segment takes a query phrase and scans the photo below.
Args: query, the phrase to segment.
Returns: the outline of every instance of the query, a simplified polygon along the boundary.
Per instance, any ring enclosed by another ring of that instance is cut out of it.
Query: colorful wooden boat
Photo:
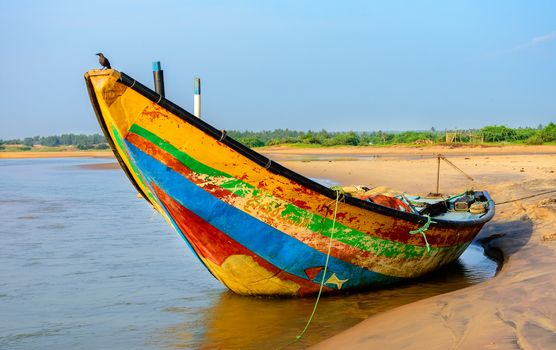
[[[487,192],[474,193],[476,201],[484,203],[484,212],[479,214],[447,211],[428,215],[402,211],[342,194],[294,172],[241,144],[123,73],[110,69],[89,71],[85,75],[91,101],[103,131],[122,168],[139,193],[174,227],[210,272],[233,292],[249,295],[279,295],[302,296],[314,294],[324,279],[324,292],[349,291],[406,280],[423,275],[457,259],[494,213],[494,205]],[[445,206],[453,205],[450,201],[436,201]]]

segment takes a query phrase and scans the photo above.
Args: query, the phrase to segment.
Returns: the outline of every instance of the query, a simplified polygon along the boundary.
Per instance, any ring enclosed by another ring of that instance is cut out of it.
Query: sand
[[[519,349],[547,349],[556,347],[556,192],[546,195],[499,205],[494,219],[485,226],[479,237],[489,254],[505,261],[497,276],[491,280],[468,288],[411,303],[375,316],[315,346],[320,349]],[[279,147],[267,148],[260,151],[289,168],[310,177],[333,180],[342,184],[364,184],[374,186],[386,186],[410,193],[425,194],[436,190],[436,173],[437,161],[433,154],[442,153],[475,180],[470,181],[446,163],[441,164],[440,192],[455,193],[472,187],[478,190],[488,190],[495,201],[499,203],[533,194],[556,189],[556,146],[460,147],[434,147],[380,147],[307,149],[303,150]],[[42,152],[18,152],[10,157],[81,156],[113,157],[110,152],[56,152],[49,154]],[[102,168],[116,168],[117,164],[113,163]],[[0,158],[8,158],[6,153],[0,153]]]
[[[497,213],[493,221],[486,225],[479,237],[491,255],[504,259],[505,263],[494,279],[471,287],[409,304],[375,316],[314,347],[325,349],[513,349],[548,349],[556,346],[556,193],[497,206]],[[307,150],[311,154],[316,154],[319,160],[315,161],[298,150],[270,150],[265,153],[291,169],[312,177],[332,179],[342,184],[369,184],[373,186],[384,185],[412,193],[426,193],[436,190],[436,163],[433,153],[445,153],[451,161],[474,178],[472,182],[445,163],[441,164],[440,192],[457,192],[470,187],[488,190],[497,203],[533,194],[556,189],[556,146],[519,148],[471,148],[445,149],[441,148],[421,150],[408,148],[392,150],[382,149],[379,157],[356,158],[362,154],[333,149]],[[289,155],[303,155],[299,161],[288,161]],[[379,153],[363,153],[371,156]]]

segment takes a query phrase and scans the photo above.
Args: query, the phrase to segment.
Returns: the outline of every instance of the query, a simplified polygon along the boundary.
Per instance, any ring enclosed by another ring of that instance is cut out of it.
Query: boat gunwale
[[[108,143],[120,166],[132,184],[138,192],[149,204],[154,205],[146,194],[136,181],[117,150],[114,140],[111,137],[109,132],[99,104],[96,95],[94,88],[88,74],[86,74],[85,77],[86,84],[92,106],[102,131]]]
[[[279,164],[228,136],[224,130],[219,130],[161,95],[122,72],[111,70],[119,73],[118,81],[154,103],[164,108],[179,118],[220,142],[259,165],[276,174],[284,177],[333,200],[337,200],[337,192]],[[347,204],[380,214],[418,224],[424,224],[429,220],[427,216],[397,210],[349,196],[342,196],[342,201]],[[462,221],[439,219],[435,219],[435,226],[440,228],[480,226],[494,217],[495,209],[494,203],[487,191],[482,191],[488,203],[486,213],[476,219]],[[129,172],[111,139],[110,135],[107,131],[103,116],[98,103],[96,94],[90,80],[89,74],[85,74],[90,97],[95,113],[103,131],[118,161],[135,187],[140,188]],[[146,200],[150,201],[145,195]]]

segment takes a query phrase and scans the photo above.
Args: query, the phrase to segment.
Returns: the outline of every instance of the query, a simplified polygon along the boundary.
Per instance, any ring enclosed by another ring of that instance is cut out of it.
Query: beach
[[[445,146],[428,147],[356,147],[299,149],[282,147],[267,148],[258,150],[283,165],[308,177],[330,181],[344,185],[359,184],[371,187],[384,186],[409,193],[424,194],[436,191],[437,154],[443,154],[454,164],[475,180],[471,181],[444,161],[440,163],[440,193],[459,193],[467,189],[487,190],[498,204],[495,218],[483,228],[478,239],[490,256],[503,262],[495,278],[471,286],[413,302],[375,314],[362,322],[316,345],[320,349],[353,348],[402,349],[506,349],[510,348],[539,349],[551,348],[556,341],[556,193],[509,202],[524,197],[556,189],[556,146],[455,147]],[[110,152],[66,152],[62,155],[57,153],[35,152],[42,157],[95,157],[107,158],[106,162],[100,159],[81,168],[105,170],[119,167]],[[11,157],[32,158],[31,152],[18,152]],[[1,152],[0,158],[7,158]]]
[[[465,349],[547,349],[553,347],[556,342],[556,193],[498,205],[495,219],[484,227],[479,237],[488,253],[504,262],[496,277],[489,281],[456,291],[411,303],[374,316],[352,328],[315,346],[319,349],[347,348],[352,349],[446,349],[450,348]],[[385,149],[374,152],[349,153],[345,149],[308,151],[314,154],[325,155],[318,160],[283,161],[284,165],[308,176],[325,177],[343,184],[383,185],[410,193],[434,192],[436,184],[436,153],[443,153],[457,166],[474,178],[472,182],[447,164],[441,163],[440,192],[458,192],[472,187],[478,190],[488,190],[496,202],[500,203],[539,193],[556,189],[556,146],[536,147]],[[269,156],[284,157],[284,153],[296,153],[289,150],[267,152]]]

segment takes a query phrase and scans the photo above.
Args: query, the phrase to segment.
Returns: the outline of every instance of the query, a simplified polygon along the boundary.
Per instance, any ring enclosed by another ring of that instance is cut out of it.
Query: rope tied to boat
[[[268,170],[271,166],[272,164],[272,160],[270,159],[268,159],[268,161],[264,167],[264,168]]]
[[[315,304],[308,320],[304,328],[300,334],[296,336],[295,340],[284,346],[284,348],[302,339],[309,327],[313,319],[317,309],[325,282],[327,270],[328,268],[332,245],[334,233],[335,233],[335,225],[337,217],[338,205],[340,201],[343,196],[343,190],[339,189],[334,189],[336,193],[336,198],[334,201],[335,205],[334,206],[332,226],[331,228],[328,249],[327,253],[321,281]],[[328,205],[324,206],[328,209]]]
[[[221,135],[219,139],[220,142],[224,140],[226,138],[227,134],[225,130],[221,130]]]
[[[531,195],[518,198],[517,199],[509,200],[501,202],[496,202],[495,205],[500,205],[514,202],[519,201],[526,199],[533,198],[539,196],[556,192],[556,190],[550,190],[548,191],[547,191]]]
[[[410,235],[421,234],[424,239],[428,255],[430,255],[430,253],[431,249],[426,236],[426,232],[429,228],[432,223],[436,223],[429,215],[425,215],[426,219],[427,217],[427,222],[421,227],[415,230],[408,231]]]

